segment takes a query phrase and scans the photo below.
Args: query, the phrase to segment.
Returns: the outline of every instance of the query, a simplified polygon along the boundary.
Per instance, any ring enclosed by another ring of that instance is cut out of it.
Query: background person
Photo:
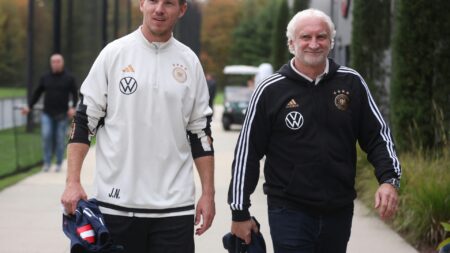
[[[255,76],[254,83],[255,83],[257,87],[264,79],[273,74],[273,68],[271,64],[269,63],[263,63],[258,66],[258,71]]]
[[[212,75],[208,73],[206,76],[207,86],[208,84],[209,98],[209,105],[213,110],[215,96],[216,96],[217,83],[213,76]]]
[[[75,106],[78,100],[78,88],[74,77],[64,69],[64,57],[60,54],[53,54],[50,58],[50,64],[51,70],[41,77],[37,88],[33,94],[28,106],[22,108],[22,113],[27,114],[31,111],[33,107],[39,100],[42,94],[45,93],[44,98],[44,103],[43,112],[41,118],[41,126],[43,149],[44,156],[43,159],[43,171],[47,171],[50,169],[53,152],[56,157],[56,172],[60,171],[64,156],[68,118],[72,118],[75,113]],[[73,106],[69,106],[70,99]]]

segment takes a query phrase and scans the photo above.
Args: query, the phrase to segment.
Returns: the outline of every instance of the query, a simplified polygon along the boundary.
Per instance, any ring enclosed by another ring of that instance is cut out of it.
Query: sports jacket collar
[[[290,61],[289,62],[281,67],[281,68],[276,72],[296,82],[300,83],[304,85],[311,85],[311,81],[306,79],[306,78],[301,75],[296,71],[292,68]],[[330,58],[328,58],[329,64],[329,68],[328,73],[323,76],[321,80],[326,80],[333,76],[337,71],[340,66],[336,63]]]
[[[140,26],[134,33],[138,36],[140,41],[141,41],[149,48],[156,51],[157,50],[162,51],[160,50],[164,50],[169,47],[173,43],[175,39],[174,38],[172,33],[172,35],[168,41],[164,42],[150,42],[144,35],[141,29],[142,26]]]

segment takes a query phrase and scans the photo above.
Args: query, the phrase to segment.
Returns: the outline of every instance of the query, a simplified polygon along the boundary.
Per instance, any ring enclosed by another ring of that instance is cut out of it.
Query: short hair
[[[187,0],[179,0],[179,4],[182,5],[185,3],[186,3]]]
[[[286,34],[287,38],[287,42],[289,50],[293,55],[294,53],[294,48],[291,46],[289,42],[294,39],[295,33],[295,29],[298,22],[302,19],[308,17],[317,17],[322,19],[328,26],[330,34],[331,46],[331,50],[334,46],[334,40],[336,33],[335,26],[330,17],[322,11],[321,11],[317,9],[310,8],[299,12],[291,19],[287,26]]]

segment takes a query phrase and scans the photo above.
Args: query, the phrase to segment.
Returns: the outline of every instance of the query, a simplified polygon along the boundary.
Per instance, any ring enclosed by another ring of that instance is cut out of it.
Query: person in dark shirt
[[[216,81],[212,75],[208,73],[206,76],[207,83],[208,87],[209,95],[209,106],[213,109],[215,94],[216,96]]]
[[[41,127],[44,157],[44,162],[43,171],[49,171],[52,157],[54,151],[56,158],[56,170],[58,173],[61,169],[61,165],[64,157],[65,145],[65,136],[68,118],[72,118],[75,113],[75,108],[78,98],[76,81],[74,77],[64,69],[64,57],[60,54],[53,54],[50,58],[50,63],[51,71],[43,75],[40,79],[39,84],[27,106],[22,109],[22,114],[28,114],[33,107],[38,101],[43,93],[45,93],[43,111],[41,119]],[[69,101],[70,97],[72,102],[69,107]]]

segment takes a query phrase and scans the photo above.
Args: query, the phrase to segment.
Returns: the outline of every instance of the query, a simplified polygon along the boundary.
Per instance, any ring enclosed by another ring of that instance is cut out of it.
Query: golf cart
[[[247,81],[252,78],[258,71],[258,67],[242,65],[232,65],[224,67],[225,81],[226,83],[224,89],[224,109],[222,117],[222,124],[225,131],[230,130],[232,124],[243,124],[250,99],[254,89],[247,86]]]

